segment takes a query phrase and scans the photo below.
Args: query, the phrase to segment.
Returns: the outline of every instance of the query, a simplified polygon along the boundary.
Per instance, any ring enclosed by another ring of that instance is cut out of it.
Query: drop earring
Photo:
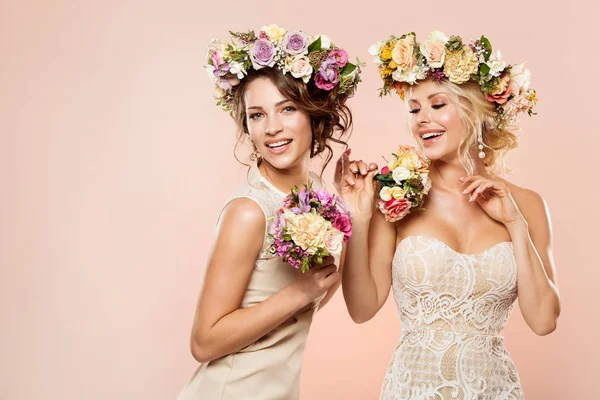
[[[479,151],[478,156],[480,159],[484,159],[486,155],[484,149],[484,147],[482,131],[481,129],[478,133],[478,147]]]
[[[315,155],[320,151],[320,147],[319,142],[315,141],[313,147],[313,155]]]
[[[250,155],[250,159],[255,162],[259,160],[260,160],[261,156],[254,142],[252,140],[251,143],[253,150],[251,154]]]

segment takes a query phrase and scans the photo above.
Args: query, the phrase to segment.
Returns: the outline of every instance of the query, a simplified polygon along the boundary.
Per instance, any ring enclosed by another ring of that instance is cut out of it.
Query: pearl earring
[[[478,156],[480,159],[484,159],[486,155],[484,151],[484,147],[482,135],[482,130],[480,130],[480,132],[478,134],[478,147],[479,151]]]

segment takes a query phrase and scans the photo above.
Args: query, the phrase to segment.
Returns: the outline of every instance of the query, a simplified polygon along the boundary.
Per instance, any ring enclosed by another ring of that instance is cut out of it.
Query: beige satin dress
[[[177,400],[290,400],[299,399],[300,374],[307,337],[313,316],[318,307],[319,299],[298,312],[284,323],[257,341],[237,352],[200,365],[179,395]],[[251,307],[265,300],[293,282],[299,272],[276,256],[269,255],[266,231],[262,254],[257,260],[240,308]],[[238,198],[249,198],[256,202],[264,212],[268,227],[270,218],[282,205],[286,194],[277,189],[261,175],[257,167],[253,165],[249,172],[247,183],[241,185],[229,201]],[[322,186],[317,176],[311,175],[314,189]]]

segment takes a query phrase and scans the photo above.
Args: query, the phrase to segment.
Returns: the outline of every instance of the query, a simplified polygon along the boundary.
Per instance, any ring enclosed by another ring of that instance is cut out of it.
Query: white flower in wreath
[[[510,75],[511,79],[509,83],[512,93],[516,95],[520,93],[522,88],[526,90],[529,88],[531,74],[529,70],[525,67],[525,63],[521,63],[523,64],[516,65],[511,68]]]
[[[496,77],[500,76],[501,72],[505,69],[507,65],[506,62],[501,59],[501,54],[498,50],[496,55],[492,54],[486,64],[490,69],[489,75]]]
[[[243,79],[247,72],[244,67],[243,64],[235,61],[231,61],[229,64],[230,69],[229,70],[232,74],[236,75],[238,79]]]
[[[370,46],[368,50],[369,54],[373,56],[373,63],[376,65],[381,65],[382,61],[380,57],[380,52],[382,47],[384,43],[382,41],[378,41],[377,43]]]
[[[327,36],[323,35],[319,35],[318,37],[320,37],[321,41],[321,50],[326,50],[330,49],[331,45],[331,41],[330,40]]]
[[[428,67],[424,66],[420,66],[416,65],[410,70],[402,71],[398,69],[393,72],[392,77],[395,81],[401,82],[405,82],[411,84],[415,84],[419,80],[426,79]]]

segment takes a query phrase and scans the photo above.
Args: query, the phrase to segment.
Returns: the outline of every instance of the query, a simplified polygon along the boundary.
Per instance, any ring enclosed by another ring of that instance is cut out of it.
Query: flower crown
[[[348,55],[346,51],[338,48],[324,35],[314,38],[301,31],[288,31],[275,25],[261,27],[258,37],[253,30],[246,33],[231,32],[231,43],[222,44],[216,39],[211,40],[207,56],[208,61],[207,70],[209,78],[216,86],[214,98],[225,111],[231,111],[233,89],[252,69],[257,70],[267,67],[280,69],[283,74],[290,73],[294,78],[301,79],[308,84],[310,80],[318,88],[328,92],[337,87],[339,94],[346,94],[344,100],[351,95],[359,82],[362,63],[357,59],[355,64],[348,62]]]
[[[469,81],[477,82],[488,100],[496,105],[496,124],[500,127],[513,123],[518,113],[523,112],[534,115],[533,108],[537,100],[536,92],[529,88],[531,74],[524,64],[510,65],[503,61],[499,51],[494,55],[490,41],[484,36],[466,45],[459,36],[447,36],[439,31],[432,31],[424,42],[417,43],[415,33],[411,32],[400,37],[390,36],[386,41],[377,43],[369,48],[369,53],[375,57],[374,61],[379,67],[379,72],[384,84],[379,96],[388,95],[394,89],[403,100],[406,85],[415,85],[417,81],[429,78],[439,82],[444,79],[459,85]]]

